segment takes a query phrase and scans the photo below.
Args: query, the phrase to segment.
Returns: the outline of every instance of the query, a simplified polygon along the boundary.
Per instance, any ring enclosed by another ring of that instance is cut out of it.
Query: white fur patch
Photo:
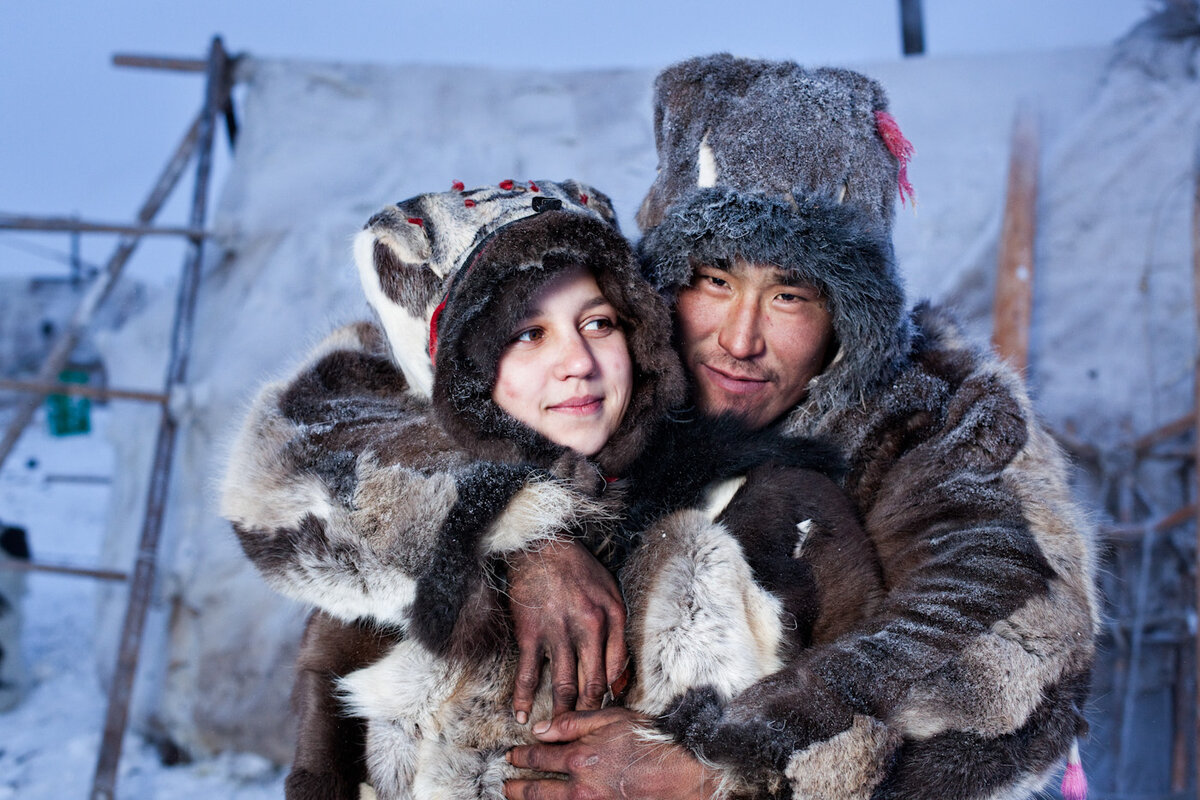
[[[746,480],[746,476],[738,476],[711,485],[706,489],[702,503],[702,512],[709,521],[714,521],[726,508]]]
[[[811,518],[796,524],[798,534],[796,543],[792,552],[792,557],[798,559],[803,556],[803,547],[810,533],[814,523]]]
[[[370,230],[364,230],[357,235],[354,241],[354,257],[363,289],[367,299],[378,315],[392,349],[393,357],[401,368],[410,388],[414,393],[426,398],[431,397],[432,377],[432,368],[428,353],[429,320],[427,316],[416,318],[391,300],[383,291],[374,262],[374,248],[377,235]]]
[[[708,132],[706,132],[700,143],[697,158],[697,187],[706,188],[716,186],[718,177],[718,171],[713,151],[708,141]]]
[[[562,534],[586,517],[594,519],[609,515],[602,505],[591,501],[557,481],[530,481],[512,498],[485,537],[483,542],[486,553],[516,552]]]
[[[647,539],[646,547],[665,548],[666,555],[656,562],[656,574],[645,598],[645,618],[634,622],[638,653],[637,709],[647,714],[663,713],[672,700],[692,686],[711,685],[726,701],[759,678],[776,671],[781,665],[778,652],[782,634],[780,620],[782,611],[779,601],[756,583],[739,544],[723,527],[704,523],[696,513],[675,516],[673,530]]]
[[[355,716],[370,719],[403,720],[419,727],[429,735],[438,729],[437,712],[457,687],[460,677],[459,672],[448,660],[439,658],[415,641],[405,640],[396,644],[378,661],[338,679],[338,688],[350,712]]]

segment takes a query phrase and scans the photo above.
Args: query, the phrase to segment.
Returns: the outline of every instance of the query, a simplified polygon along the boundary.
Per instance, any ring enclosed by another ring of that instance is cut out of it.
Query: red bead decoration
[[[514,187],[514,181],[510,179],[506,179],[499,183],[499,188],[503,190],[512,190]]]
[[[589,200],[588,195],[584,194],[580,194],[580,200],[582,204],[587,205]]]
[[[423,219],[419,218],[408,218],[407,221],[408,223],[416,225],[423,228],[424,223]]]
[[[540,192],[540,188],[532,181],[528,181],[531,192]]]
[[[472,207],[476,206],[476,202],[469,198],[464,201],[464,207]]]
[[[456,180],[452,182],[452,191],[464,191],[466,185],[461,181]]]

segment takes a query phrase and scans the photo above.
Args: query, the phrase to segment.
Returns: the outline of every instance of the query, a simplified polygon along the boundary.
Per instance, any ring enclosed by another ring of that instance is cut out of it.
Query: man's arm
[[[812,648],[720,707],[700,694],[690,696],[666,719],[680,740],[717,762],[753,776],[785,776],[797,795],[869,796],[882,781],[888,796],[924,796],[932,786],[943,796],[982,797],[1002,786],[1036,785],[1065,752],[1082,724],[1079,708],[1086,696],[1095,623],[1094,569],[1084,523],[1071,500],[1063,457],[1034,420],[1023,391],[1013,375],[984,358],[960,379],[945,380],[946,360],[937,364],[942,374],[913,370],[895,383],[892,395],[868,410],[841,417],[843,440],[865,443],[851,458],[850,490],[881,563],[886,594],[880,607],[855,632]]]

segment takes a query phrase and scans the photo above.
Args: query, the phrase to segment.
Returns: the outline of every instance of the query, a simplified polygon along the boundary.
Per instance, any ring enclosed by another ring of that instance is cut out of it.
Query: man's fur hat
[[[737,259],[774,266],[819,289],[829,304],[839,350],[830,365],[811,384],[807,406],[818,411],[859,403],[867,390],[891,377],[908,353],[910,330],[902,284],[894,265],[890,234],[895,195],[911,191],[903,169],[912,149],[888,112],[883,88],[866,76],[844,69],[806,69],[794,63],[747,60],[721,54],[680,62],[661,73],[655,82],[654,117],[660,171],[637,215],[644,234],[639,247],[645,273],[657,288],[669,295],[691,282],[695,263],[727,264]]]
[[[537,288],[563,269],[580,265],[593,274],[604,297],[615,307],[628,344],[633,367],[634,390],[622,424],[595,459],[608,474],[620,474],[641,451],[652,424],[683,400],[684,380],[678,357],[670,346],[670,317],[664,301],[642,277],[632,250],[618,230],[609,198],[591,187],[572,181],[502,182],[496,187],[466,189],[457,183],[453,191],[421,195],[387,207],[372,217],[355,241],[355,256],[364,290],[384,326],[394,358],[415,391],[431,398],[440,421],[458,444],[475,458],[548,465],[564,451],[499,408],[491,398],[499,359]]]

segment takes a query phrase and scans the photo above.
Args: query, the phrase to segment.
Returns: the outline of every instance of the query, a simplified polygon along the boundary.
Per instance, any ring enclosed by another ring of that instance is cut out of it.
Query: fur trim
[[[887,109],[886,93],[877,82],[857,72],[830,68],[806,69],[794,63],[751,60],[719,54],[682,61],[663,71],[655,81],[654,126],[660,170],[639,211],[638,224],[645,232],[661,223],[674,205],[698,187],[723,187],[756,192],[782,199],[821,196],[856,207],[885,232],[891,228],[900,164],[880,133],[876,114]]]
[[[656,288],[671,295],[692,282],[696,263],[727,264],[736,259],[776,266],[821,290],[829,305],[839,355],[810,386],[805,406],[807,413],[818,416],[832,410],[861,404],[869,393],[890,381],[907,360],[911,335],[902,282],[894,263],[891,244],[878,228],[867,225],[864,215],[826,200],[802,197],[791,203],[764,195],[725,188],[695,190],[676,201],[663,221],[643,238],[638,247],[645,273]]]
[[[526,313],[528,300],[540,285],[566,267],[582,266],[594,274],[602,294],[615,307],[627,340],[634,369],[634,391],[621,426],[595,458],[606,474],[620,474],[643,449],[653,425],[672,407],[683,401],[684,383],[682,369],[669,341],[670,322],[666,306],[655,292],[639,278],[637,266],[627,243],[612,226],[566,211],[549,211],[511,223],[491,236],[473,255],[469,266],[451,290],[438,323],[439,343],[433,391],[433,404],[451,435],[473,456],[491,460],[527,460],[546,467],[564,451],[501,410],[491,398],[498,361],[508,341],[507,333],[514,330]]]

